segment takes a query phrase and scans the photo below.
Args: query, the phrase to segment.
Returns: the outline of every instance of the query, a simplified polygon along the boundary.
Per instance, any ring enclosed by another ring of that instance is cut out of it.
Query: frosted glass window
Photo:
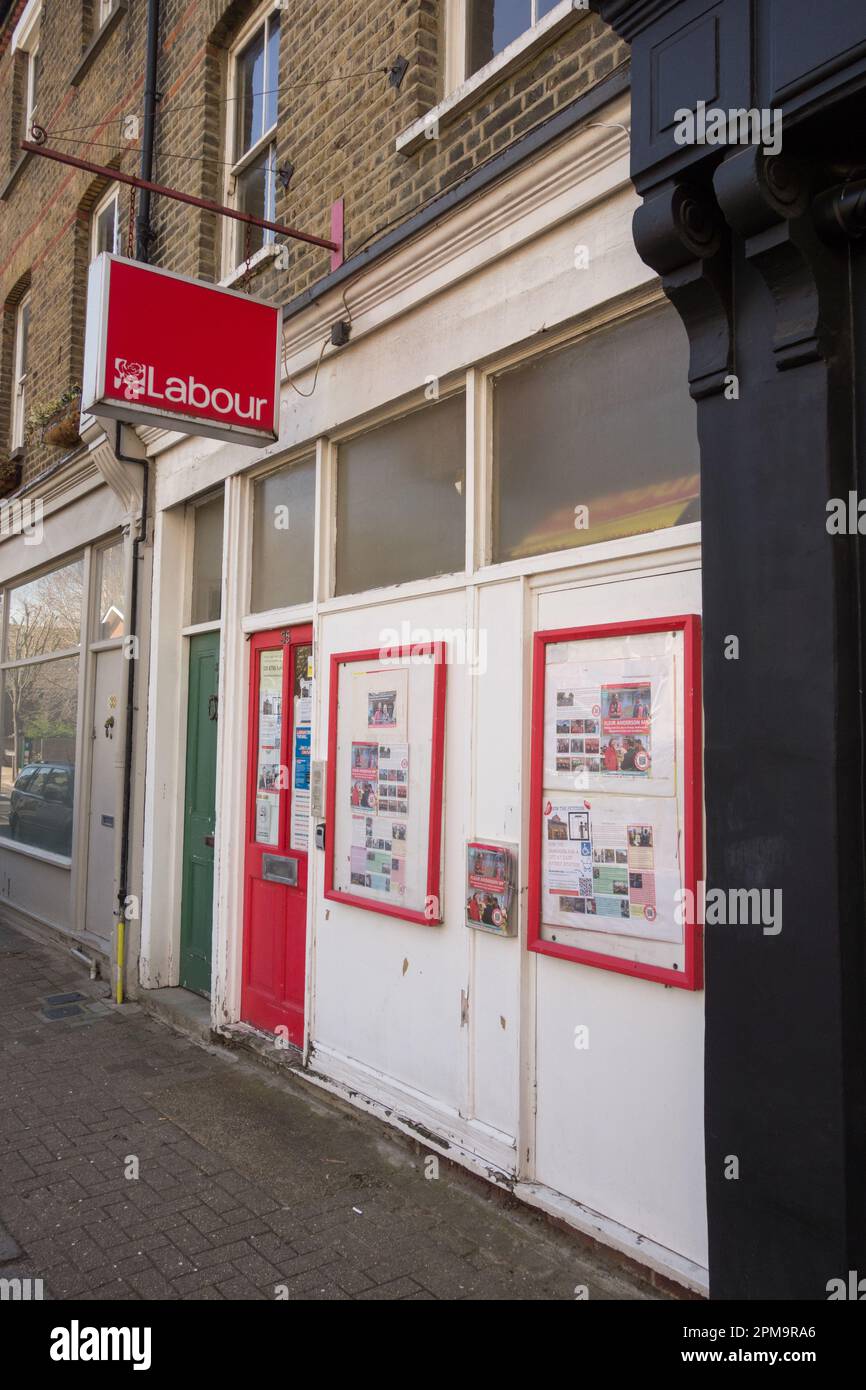
[[[221,618],[221,592],[224,501],[222,495],[198,506],[194,511],[194,544],[191,623],[196,624],[217,621]]]
[[[99,640],[121,637],[125,631],[124,594],[124,548],[121,542],[97,552],[99,605],[96,621],[95,637]]]
[[[699,457],[695,406],[688,392],[688,345],[684,330],[673,308],[662,307],[590,334],[577,343],[500,374],[493,381],[493,500],[494,560],[501,561],[657,530],[696,520],[700,517]]]
[[[336,589],[339,595],[465,569],[465,398],[461,393],[371,431],[339,447],[338,461]]]
[[[259,612],[311,601],[313,592],[316,464],[313,458],[280,470],[256,481],[254,489],[251,612]]]

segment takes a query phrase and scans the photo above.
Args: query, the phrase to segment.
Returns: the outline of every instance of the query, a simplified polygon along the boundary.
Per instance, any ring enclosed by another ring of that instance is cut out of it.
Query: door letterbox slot
[[[298,863],[296,859],[269,854],[264,854],[262,860],[262,875],[265,880],[277,882],[289,886],[297,886],[298,879],[297,875]]]

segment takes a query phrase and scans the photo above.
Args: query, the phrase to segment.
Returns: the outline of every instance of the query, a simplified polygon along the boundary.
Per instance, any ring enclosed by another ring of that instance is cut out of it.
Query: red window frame
[[[696,614],[537,632],[534,637],[532,686],[528,914],[527,948],[532,951],[692,991],[703,988],[703,934],[700,922],[684,923],[684,969],[677,970],[624,959],[597,951],[547,941],[541,938],[541,877],[542,831],[540,809],[543,792],[544,746],[544,711],[547,646],[565,642],[682,630],[684,637],[684,826],[683,887],[692,892],[692,902],[697,904],[697,888],[703,866],[701,657],[700,652],[700,619]]]
[[[332,654],[330,663],[328,753],[326,801],[325,897],[380,914],[426,925],[439,925],[443,922],[440,885],[441,867],[446,677],[446,651],[444,642],[431,642],[389,649],[384,659],[381,647],[365,651]],[[433,679],[432,743],[426,886],[426,901],[436,903],[436,914],[394,906],[334,888],[335,819],[340,672],[344,666],[385,660],[391,662],[430,654],[434,656]]]

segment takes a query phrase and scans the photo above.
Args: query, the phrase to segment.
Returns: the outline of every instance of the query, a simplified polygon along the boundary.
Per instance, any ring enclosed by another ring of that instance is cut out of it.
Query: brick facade
[[[277,186],[276,219],[327,238],[330,205],[338,196],[345,199],[346,254],[353,253],[445,191],[623,63],[628,50],[595,15],[575,12],[570,24],[485,92],[458,118],[409,156],[396,152],[395,138],[442,97],[444,77],[444,0],[320,0],[281,11],[277,165],[295,167],[287,190]],[[32,287],[27,411],[52,400],[81,379],[85,298],[91,210],[108,185],[88,175],[30,155],[10,185],[25,115],[21,55],[9,53],[9,39],[19,8],[13,4],[0,39],[0,106],[12,116],[12,133],[0,143],[0,299],[3,310],[0,349],[0,492],[8,491],[17,477],[10,465],[10,412],[14,305]],[[70,83],[92,38],[92,6],[43,0],[38,120],[49,132],[48,143],[95,162],[139,173],[139,145],[121,138],[120,118],[142,110],[147,2],[130,0],[111,18],[106,40],[77,86]],[[249,0],[162,0],[155,180],[207,198],[225,201],[227,51],[248,19],[263,8]],[[158,196],[153,200],[151,260],[167,268],[211,281],[223,271],[222,241],[235,224]],[[293,242],[286,270],[267,256],[249,277],[250,292],[282,304],[324,276],[330,265],[327,251]],[[42,442],[39,429],[28,439],[22,461],[25,482],[69,452]],[[400,56],[410,63],[399,90],[389,83],[386,70]],[[131,198],[121,185],[121,249],[126,250]]]

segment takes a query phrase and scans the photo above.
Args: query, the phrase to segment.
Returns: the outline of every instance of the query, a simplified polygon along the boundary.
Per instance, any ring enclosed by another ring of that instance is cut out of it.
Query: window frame
[[[269,460],[267,464],[249,475],[249,522],[250,542],[249,565],[249,583],[245,587],[243,602],[243,616],[258,621],[264,614],[307,609],[313,604],[316,585],[316,544],[317,526],[316,503],[319,487],[319,462],[318,453],[314,441],[312,447],[308,444],[301,452],[295,451],[274,463]],[[258,485],[279,474],[291,472],[303,465],[312,465],[314,490],[313,507],[313,547],[310,598],[295,603],[283,604],[267,609],[253,608],[253,594],[255,582],[253,543],[255,531],[256,498]]]
[[[15,308],[15,321],[13,355],[11,445],[13,451],[23,448],[26,436],[27,360],[29,356],[31,293],[29,288],[22,296]],[[26,334],[24,330],[24,320],[25,312],[27,317]]]
[[[239,136],[236,106],[239,99],[239,60],[242,53],[261,30],[264,34],[263,95],[271,90],[268,62],[268,35],[273,19],[279,21],[285,10],[276,0],[268,0],[267,4],[259,8],[241,29],[229,49],[227,63],[227,99],[225,105],[225,146],[227,157],[225,180],[225,201],[228,206],[238,208],[240,176],[265,153],[269,150],[269,184],[266,188],[266,198],[270,198],[270,213],[267,204],[262,214],[267,220],[276,221],[276,159],[279,118],[279,93],[277,97],[275,119],[244,151],[238,150]],[[247,224],[232,223],[223,239],[222,270],[225,279],[244,268],[245,258],[239,253]],[[272,252],[268,249],[275,246],[275,232],[262,228],[263,243],[250,255],[250,260]],[[276,86],[279,90],[279,48],[278,44]]]
[[[573,347],[597,333],[615,329],[661,309],[672,307],[658,284],[651,283],[622,302],[605,301],[596,306],[575,325],[564,327],[540,345],[536,342],[516,346],[486,363],[480,375],[478,410],[481,442],[478,487],[481,499],[479,526],[478,572],[486,578],[499,574],[530,574],[592,563],[601,546],[612,554],[630,554],[632,546],[645,551],[647,539],[681,536],[683,545],[701,534],[701,521],[685,522],[680,525],[587,543],[581,546],[545,551],[517,558],[495,559],[494,379],[514,368],[525,367]]]
[[[538,554],[499,560],[495,558],[495,464],[493,457],[493,381],[514,367],[527,367],[609,329],[613,329],[671,305],[658,283],[649,282],[623,300],[610,300],[597,304],[576,324],[570,324],[552,333],[544,343],[531,342],[511,347],[478,370],[477,402],[475,408],[478,424],[478,466],[477,489],[479,502],[477,516],[477,573],[481,580],[527,574],[533,575],[595,563],[598,555],[631,555],[688,543],[701,537],[701,521],[687,521],[680,525],[587,543],[560,550],[539,550]]]
[[[182,606],[182,636],[188,636],[210,631],[221,631],[223,618],[223,600],[226,575],[226,552],[229,506],[225,483],[187,500],[184,506],[185,534],[185,573]],[[195,547],[197,515],[200,509],[218,501],[222,501],[222,542],[220,556],[220,616],[215,619],[193,621],[193,609],[195,585]]]
[[[392,402],[342,430],[336,430],[329,434],[331,507],[329,538],[330,558],[327,599],[344,604],[363,600],[365,595],[410,591],[415,586],[451,586],[455,581],[466,582],[471,572],[470,553],[474,546],[474,528],[470,522],[470,506],[474,505],[475,488],[473,478],[476,461],[475,451],[470,444],[475,420],[475,371],[468,369],[441,379],[438,384],[438,394],[432,398],[424,392],[417,392],[400,402]],[[464,397],[465,411],[464,468],[463,473],[464,533],[463,565],[458,569],[416,579],[407,579],[366,589],[338,592],[339,496],[340,449],[378,430],[398,423],[431,407],[459,397]]]

